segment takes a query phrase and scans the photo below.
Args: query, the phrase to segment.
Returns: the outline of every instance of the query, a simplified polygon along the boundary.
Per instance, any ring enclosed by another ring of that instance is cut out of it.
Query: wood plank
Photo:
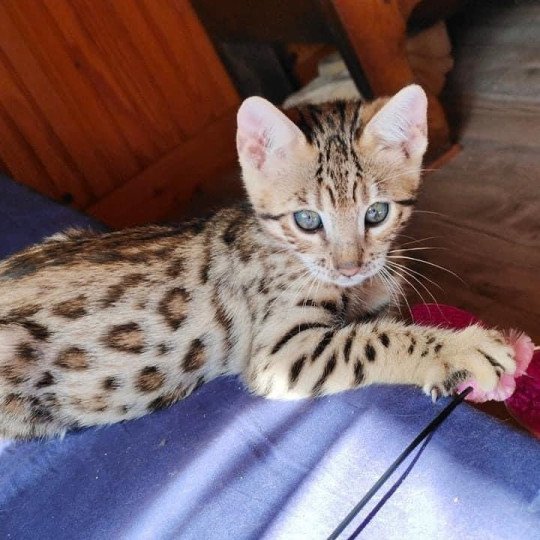
[[[41,64],[47,67],[47,77],[68,108],[73,119],[81,126],[85,126],[85,132],[91,151],[99,157],[117,184],[124,178],[132,177],[140,168],[135,156],[126,141],[124,135],[116,124],[113,113],[107,109],[91,79],[85,75],[78,48],[74,44],[74,40],[65,37],[43,3],[30,0],[14,0],[9,3],[12,14],[28,36],[29,43],[35,43],[34,54]],[[35,24],[34,18],[40,22]],[[100,183],[96,177],[95,182]]]
[[[149,125],[148,115],[138,103],[136,93],[129,88],[122,85],[120,72],[123,68],[123,63],[118,60],[118,54],[102,45],[101,41],[106,39],[103,35],[107,32],[107,24],[106,13],[102,13],[101,25],[97,22],[82,17],[72,2],[49,0],[43,0],[44,4],[69,44],[76,49],[79,68],[88,79],[99,94],[125,138],[140,168],[148,166],[159,155],[164,151],[149,134],[153,131]],[[96,11],[104,5],[102,0],[97,0]],[[134,84],[138,72],[134,76]]]
[[[1,170],[6,172],[15,178],[24,178],[27,185],[52,198],[60,198],[61,194],[57,188],[53,183],[45,167],[26,138],[20,131],[18,126],[0,101],[0,154],[2,158]]]
[[[147,12],[143,3],[112,2],[111,7],[123,21],[137,39],[133,41],[133,46],[137,48],[144,63],[152,67],[153,72],[159,73],[160,90],[163,95],[162,101],[175,125],[179,135],[179,140],[183,140],[200,129],[205,120],[201,118],[199,107],[186,106],[186,101],[190,101],[193,97],[186,85],[186,80],[176,68],[171,58],[167,43],[168,39],[163,34],[163,30],[158,28]],[[195,47],[191,47],[194,51],[185,49],[185,63],[190,64],[194,62],[189,56],[193,56]]]
[[[164,180],[151,175],[163,173],[161,162],[170,163],[166,158],[175,148],[178,155],[182,143],[202,135],[202,130],[237,106],[239,98],[190,5],[187,0],[41,0],[4,0],[0,5],[0,135],[0,163],[17,179],[49,195],[84,209],[141,175],[145,183],[158,191]],[[207,172],[221,167],[225,157],[217,153],[203,158]],[[160,212],[154,207],[154,215],[164,215],[172,202],[156,197],[165,209]],[[221,148],[221,142],[208,139],[205,146]],[[111,217],[117,210],[109,205]]]
[[[289,43],[293,42],[310,43],[332,43],[333,36],[321,13],[319,0],[258,0],[254,2],[247,2],[243,0],[229,0],[225,2],[217,2],[213,0],[192,0],[192,3],[210,34],[224,41],[233,42],[272,42]]]
[[[13,66],[21,66],[17,71],[17,75],[26,95],[35,103],[43,118],[57,137],[65,153],[65,159],[73,163],[78,173],[76,185],[68,189],[81,207],[89,201],[80,199],[79,186],[83,187],[92,195],[91,200],[113,188],[114,184],[108,171],[92,150],[84,128],[72,115],[72,110],[68,107],[47,76],[47,66],[43,69],[30,46],[32,42],[32,36],[25,32],[24,22],[21,29],[20,21],[9,8],[9,4],[0,4],[0,33],[3,37],[0,43],[0,48]],[[92,186],[91,178],[100,178],[100,183]],[[20,3],[16,7],[21,8]],[[47,95],[47,99],[41,98]]]
[[[178,130],[170,114],[162,87],[161,75],[136,45],[140,38],[126,22],[116,12],[114,8],[115,2],[110,0],[70,0],[77,17],[102,57],[107,59],[108,72],[122,91],[132,110],[137,116],[142,129],[146,130],[146,136],[152,140],[158,150],[158,155],[169,150],[180,140]],[[133,11],[137,10],[137,3],[132,1],[127,3]],[[178,32],[183,29],[179,25]]]
[[[149,16],[168,38],[167,45],[167,50],[180,79],[184,85],[184,94],[188,103],[198,107],[200,126],[205,126],[211,120],[220,116],[231,107],[238,105],[239,97],[204,30],[190,4],[188,0],[174,0],[158,3],[152,0],[141,0]]]
[[[113,227],[124,227],[146,223],[157,222],[182,211],[189,203],[190,198],[199,184],[211,178],[216,178],[233,167],[237,161],[235,143],[236,115],[236,106],[221,118],[214,122],[201,132],[175,149],[141,173],[88,209],[88,213]]]
[[[17,131],[24,139],[31,148],[37,159],[43,165],[56,189],[56,193],[75,193],[83,203],[91,199],[91,194],[79,182],[79,172],[74,164],[67,156],[61,142],[43,116],[38,106],[25,91],[24,86],[20,81],[16,71],[0,48],[0,95],[4,109],[9,115]],[[3,155],[3,159],[6,163],[10,149],[6,149],[8,153]],[[33,178],[32,181],[39,182],[39,178]]]

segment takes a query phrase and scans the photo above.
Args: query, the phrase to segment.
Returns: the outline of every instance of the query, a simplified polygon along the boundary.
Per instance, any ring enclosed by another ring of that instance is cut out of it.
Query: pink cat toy
[[[502,374],[498,386],[492,392],[485,392],[480,389],[474,380],[465,381],[456,390],[460,392],[469,386],[474,390],[467,396],[467,400],[479,403],[490,400],[505,401],[507,408],[514,418],[535,435],[540,438],[540,350],[534,347],[532,340],[526,334],[515,331],[510,331],[507,336],[508,343],[513,346],[516,354],[517,369],[514,375]],[[437,325],[449,328],[461,329],[473,324],[484,324],[471,314],[455,307],[439,304],[422,304],[413,307],[412,312],[414,322],[418,324]]]

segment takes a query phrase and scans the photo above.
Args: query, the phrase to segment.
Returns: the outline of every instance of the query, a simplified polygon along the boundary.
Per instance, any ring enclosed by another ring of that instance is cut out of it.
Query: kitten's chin
[[[343,288],[352,287],[360,285],[365,281],[371,277],[371,275],[366,276],[364,275],[357,275],[350,278],[345,276],[341,276],[333,280],[334,284],[339,286]]]

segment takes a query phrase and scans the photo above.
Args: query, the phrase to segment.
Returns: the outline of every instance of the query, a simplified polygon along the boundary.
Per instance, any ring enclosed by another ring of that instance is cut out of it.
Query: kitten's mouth
[[[335,271],[329,271],[328,269],[319,267],[308,262],[306,264],[312,274],[323,282],[334,284],[344,288],[358,286],[368,279],[371,278],[380,272],[384,266],[384,259],[371,262],[363,266],[360,272],[351,277],[345,276]]]

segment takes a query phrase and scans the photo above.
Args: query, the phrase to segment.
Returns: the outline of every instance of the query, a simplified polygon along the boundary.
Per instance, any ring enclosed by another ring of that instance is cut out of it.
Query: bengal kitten
[[[388,254],[401,228],[410,216],[420,181],[421,162],[426,146],[426,96],[419,86],[411,85],[390,99],[380,99],[368,104],[342,102],[300,110],[298,126],[263,98],[248,98],[238,110],[238,152],[250,203],[217,212],[207,219],[180,226],[152,226],[102,234],[72,230],[27,249],[0,263],[0,435],[11,438],[61,435],[71,428],[116,422],[136,418],[182,399],[203,383],[223,374],[239,374],[251,392],[270,398],[293,399],[333,393],[375,383],[419,385],[428,395],[448,395],[466,378],[474,378],[485,391],[494,389],[502,372],[515,372],[513,353],[499,332],[474,326],[458,331],[409,325],[383,316],[394,304],[394,285],[385,274]]]

